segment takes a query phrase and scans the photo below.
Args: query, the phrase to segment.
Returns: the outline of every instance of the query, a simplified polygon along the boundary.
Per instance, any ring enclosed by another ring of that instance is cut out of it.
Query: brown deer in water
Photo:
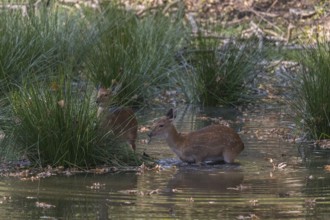
[[[235,159],[244,148],[244,144],[238,134],[231,128],[221,125],[210,125],[199,130],[188,133],[178,133],[178,132],[172,122],[175,117],[172,109],[170,109],[166,116],[156,121],[151,131],[148,135],[150,138],[156,136],[164,138],[171,149],[182,161],[189,163],[196,163],[200,164],[206,161],[211,161],[215,162],[223,160],[227,163],[233,163]]]
[[[136,118],[132,109],[127,107],[110,107],[110,103],[112,98],[112,90],[101,87],[98,91],[96,102],[98,106],[97,116],[100,118],[100,125],[102,129],[106,131],[111,130],[121,141],[127,141],[131,145],[134,152],[136,148],[135,140],[136,142],[137,137],[138,123]]]

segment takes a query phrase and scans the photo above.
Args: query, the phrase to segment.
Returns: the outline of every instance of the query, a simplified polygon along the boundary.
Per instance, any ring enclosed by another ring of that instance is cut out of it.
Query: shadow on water
[[[162,168],[137,172],[92,175],[54,176],[39,179],[35,181],[22,181],[17,178],[1,177],[0,182],[0,219],[38,219],[43,218],[66,219],[199,219],[326,219],[330,214],[330,172],[323,168],[330,163],[329,152],[318,150],[309,151],[305,149],[303,155],[300,148],[284,140],[291,122],[287,117],[285,108],[279,107],[263,106],[256,111],[252,110],[245,110],[241,113],[231,109],[220,108],[206,109],[195,107],[182,107],[177,110],[176,125],[179,131],[186,132],[198,129],[212,123],[220,123],[224,119],[239,133],[245,144],[245,149],[236,160],[237,164],[195,165],[189,165],[178,160],[163,140],[154,140],[148,145],[143,140],[147,138],[145,133],[139,134],[138,153],[144,151],[157,159]],[[149,125],[153,119],[166,113],[167,109],[159,109],[140,113],[139,120],[143,127]]]
[[[228,190],[228,188],[232,187],[236,187],[242,184],[244,177],[243,173],[235,168],[231,168],[229,167],[223,168],[219,166],[213,166],[212,168],[188,167],[180,167],[177,173],[173,177],[169,182],[168,180],[167,188],[171,189],[175,189],[196,190],[200,192],[206,191],[207,192],[219,192]]]

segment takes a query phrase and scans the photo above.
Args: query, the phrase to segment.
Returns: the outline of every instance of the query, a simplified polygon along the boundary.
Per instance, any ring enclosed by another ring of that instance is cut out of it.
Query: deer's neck
[[[179,133],[178,132],[174,125],[171,125],[171,126],[166,139],[167,144],[175,151],[176,148],[178,150],[184,147],[185,138],[186,137]]]

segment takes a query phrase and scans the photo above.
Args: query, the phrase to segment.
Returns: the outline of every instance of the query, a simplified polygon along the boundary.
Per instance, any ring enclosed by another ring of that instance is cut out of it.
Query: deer
[[[99,87],[96,100],[97,106],[98,104],[97,116],[100,120],[100,128],[105,131],[112,131],[121,141],[125,141],[129,143],[134,151],[136,150],[136,144],[135,144],[137,137],[138,123],[132,108],[126,107],[112,107],[110,106],[113,95],[113,91],[109,88]]]
[[[231,128],[223,125],[217,124],[207,126],[198,130],[187,133],[179,133],[176,128],[172,123],[175,116],[173,109],[170,109],[166,115],[155,122],[151,130],[148,134],[150,141],[152,137],[157,137],[165,139],[172,151],[179,157],[181,161],[191,164],[195,163],[200,165],[205,162],[218,162],[223,161],[227,163],[234,163],[235,158],[237,157],[244,148],[244,144],[238,134]]]

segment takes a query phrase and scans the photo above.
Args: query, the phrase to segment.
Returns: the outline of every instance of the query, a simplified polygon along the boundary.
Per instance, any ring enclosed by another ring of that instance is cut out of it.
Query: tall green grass
[[[192,103],[196,103],[208,106],[225,105],[236,104],[240,102],[244,102],[246,97],[247,86],[260,71],[260,62],[262,58],[261,53],[253,40],[241,41],[237,41],[231,40],[224,44],[217,39],[204,37],[200,35],[192,41],[190,48],[183,53],[182,60],[184,71],[176,75],[176,80],[182,89],[187,99]]]
[[[1,141],[0,152],[10,152],[14,150],[15,154],[24,155],[34,164],[42,166],[49,165],[55,166],[59,165],[88,167],[101,164],[137,165],[142,163],[136,154],[125,144],[119,143],[110,131],[103,131],[99,129],[99,122],[96,116],[97,106],[95,106],[94,87],[88,80],[85,61],[94,47],[96,41],[101,34],[98,28],[99,23],[104,17],[96,12],[69,10],[65,8],[51,7],[29,10],[28,17],[24,17],[19,11],[3,11],[0,15],[0,87],[1,93],[0,132],[6,136]],[[117,19],[112,22],[120,27],[121,22]]]
[[[16,123],[13,131],[14,135],[15,145],[18,152],[25,154],[32,163],[37,165],[44,166],[48,165],[55,166],[69,166],[88,167],[103,164],[120,164],[132,162],[137,164],[140,162],[135,156],[130,148],[118,143],[117,140],[110,131],[104,131],[99,129],[99,124],[96,114],[97,109],[91,97],[92,92],[86,87],[77,86],[65,77],[60,77],[55,81],[45,81],[41,82],[36,79],[31,86],[31,81],[24,83],[22,87],[17,91],[12,92],[10,99]]]
[[[88,58],[87,67],[89,71],[89,75],[95,84],[105,87],[110,87],[115,80],[117,87],[117,99],[116,101],[118,105],[140,105],[149,100],[158,92],[158,89],[163,88],[168,85],[168,75],[175,68],[176,64],[174,57],[180,43],[186,33],[182,30],[182,26],[181,22],[174,22],[173,18],[165,16],[159,13],[148,15],[140,19],[130,12],[117,9],[110,8],[104,14],[98,25],[100,35]]]
[[[17,146],[19,151],[24,152],[31,161],[42,166],[47,165],[70,165],[85,166],[91,163],[88,155],[92,154],[93,147],[93,139],[97,136],[95,127],[92,118],[95,113],[94,108],[89,103],[88,98],[88,94],[74,94],[69,84],[62,81],[63,82],[54,82],[53,86],[50,82],[45,84],[34,82],[35,86],[31,86],[27,82],[17,91],[11,95],[11,101],[14,116],[18,121],[14,131]],[[59,104],[60,100],[64,100],[64,107]]]
[[[11,110],[9,104],[8,106],[8,101],[6,97],[2,97],[1,99],[0,97],[0,161],[6,160],[19,159],[19,154],[13,150],[12,141],[13,135],[12,137],[13,124],[15,124],[14,119],[11,115]]]
[[[75,13],[54,7],[43,7],[39,9],[29,10],[28,16],[23,16],[20,10],[2,10],[0,16],[0,92],[6,93],[13,84],[20,84],[25,77],[29,75],[45,77],[45,72],[56,72],[52,71],[63,67],[67,68],[70,66],[76,75],[80,70],[87,50],[90,44],[93,40],[94,32],[90,31],[87,26],[87,22],[77,13]]]
[[[327,42],[318,42],[314,48],[305,48],[300,53],[296,53],[296,60],[300,61],[301,67],[298,78],[293,78],[293,84],[295,95],[291,102],[292,106],[297,118],[297,121],[301,127],[310,137],[315,139],[324,138],[330,135],[330,61],[330,44]]]

